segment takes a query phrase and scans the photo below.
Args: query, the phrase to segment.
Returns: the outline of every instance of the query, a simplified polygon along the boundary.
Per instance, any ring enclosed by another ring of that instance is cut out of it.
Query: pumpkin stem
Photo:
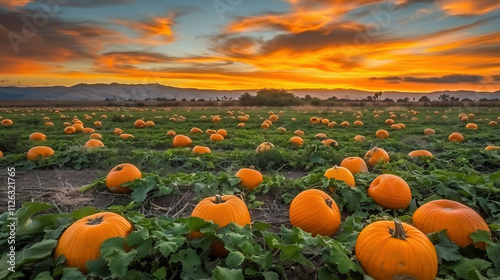
[[[103,221],[103,216],[99,216],[101,217],[97,217],[93,219],[89,219],[87,223],[85,224],[90,225],[98,225],[102,223]]]
[[[215,197],[214,204],[219,204],[224,202],[222,199],[221,195],[220,194],[216,194]]]
[[[393,238],[397,238],[402,240],[406,240],[407,236],[405,231],[403,225],[400,220],[396,219],[394,221],[394,230],[393,228],[389,228],[389,232]]]
[[[332,199],[328,198],[329,199],[325,199],[325,202],[328,206],[329,207],[331,208],[334,201]]]
[[[116,171],[121,171],[123,168],[122,164],[121,166],[120,164],[116,169]]]
[[[252,165],[251,165],[247,168],[254,170],[255,170],[255,167]]]

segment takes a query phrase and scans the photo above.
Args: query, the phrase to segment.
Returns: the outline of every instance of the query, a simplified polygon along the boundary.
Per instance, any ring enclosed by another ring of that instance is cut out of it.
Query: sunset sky
[[[486,0],[306,0],[194,0],[190,1],[88,0],[0,0],[0,86],[14,85],[21,86],[60,85],[68,86],[80,83],[156,83],[184,88],[223,89],[255,89],[265,87],[275,87],[291,89],[306,88],[350,88],[368,90],[432,91],[437,90],[460,90],[493,91],[500,90],[500,1]]]

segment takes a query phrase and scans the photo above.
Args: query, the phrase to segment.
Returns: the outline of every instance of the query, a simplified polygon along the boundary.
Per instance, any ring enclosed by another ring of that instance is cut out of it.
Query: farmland
[[[476,245],[484,241],[485,250],[470,244],[461,248],[442,231],[426,234],[437,253],[438,279],[500,279],[500,149],[484,150],[488,146],[500,146],[500,127],[493,124],[500,121],[500,108],[412,108],[408,107],[366,108],[328,108],[298,107],[294,108],[140,107],[96,107],[88,108],[64,107],[60,108],[0,108],[1,120],[10,119],[13,125],[0,126],[1,175],[6,185],[9,168],[15,168],[17,222],[14,273],[7,271],[10,248],[6,190],[0,198],[0,237],[1,242],[0,279],[88,279],[79,269],[64,266],[64,257],[54,258],[54,250],[62,233],[78,219],[103,211],[115,212],[126,218],[134,226],[127,238],[117,237],[106,240],[100,248],[101,258],[87,262],[88,275],[95,278],[142,279],[326,279],[371,279],[357,257],[355,248],[359,233],[371,223],[397,220],[413,225],[412,217],[416,210],[427,202],[443,199],[459,202],[471,208],[485,220],[490,230],[478,230],[470,235]],[[340,210],[340,225],[333,236],[313,235],[290,223],[289,210],[293,200],[301,191],[317,188],[330,195]],[[190,216],[199,201],[217,194],[235,195],[243,200],[249,210],[251,225],[239,226],[233,223],[220,229],[216,224]],[[369,185],[382,174],[393,174],[403,179],[412,190],[408,206],[396,209],[380,206],[368,193]],[[355,186],[324,176],[326,170],[340,164],[345,157],[362,157],[375,146],[384,150],[391,156],[388,162],[378,161],[365,172],[354,174]],[[126,184],[132,193],[119,194],[108,191],[106,178],[109,171],[121,163],[131,163],[141,171],[142,177]],[[237,171],[249,167],[261,171],[264,180],[251,192],[241,186]],[[27,160],[27,151],[36,146],[47,146],[53,149],[54,155]],[[173,147],[173,135],[167,135],[168,131],[187,136],[193,141],[188,147]],[[211,245],[217,240],[222,241],[229,254],[226,258],[211,255]],[[64,134],[65,124],[71,126],[79,119],[85,128],[96,130]],[[92,133],[99,133],[104,147],[84,147]],[[222,141],[214,141],[206,130],[220,130],[228,132]],[[303,145],[295,145],[289,141],[297,130],[303,131]],[[416,150],[428,150],[433,157],[409,157],[409,153]],[[256,148],[263,142],[271,142],[275,148],[257,153]],[[193,146],[207,146],[212,153],[193,154]],[[447,137],[456,132],[464,136],[463,142],[450,142]],[[44,133],[46,140],[31,140],[30,135],[35,132]],[[141,119],[155,124],[139,128],[133,125]],[[324,145],[320,132],[339,145]],[[388,138],[376,138],[376,132],[382,128],[388,132]],[[200,231],[204,237],[191,240],[190,231]],[[115,128],[133,136],[120,138]],[[424,134],[425,128],[432,128],[436,134]],[[354,141],[357,135],[364,136],[365,141]],[[202,133],[191,133],[196,126]],[[267,128],[262,122],[271,118]],[[408,255],[409,266],[415,260]],[[320,123],[310,122],[315,116]]]

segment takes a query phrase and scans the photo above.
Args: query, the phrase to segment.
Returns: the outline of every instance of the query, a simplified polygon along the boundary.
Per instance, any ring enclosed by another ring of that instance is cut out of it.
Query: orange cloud
[[[31,2],[31,0],[0,0],[0,6],[2,6],[11,9],[17,7],[22,7]]]
[[[145,38],[152,38],[156,39],[160,38],[159,43],[169,43],[174,41],[174,33],[172,28],[176,23],[177,12],[170,12],[167,16],[163,17],[154,17],[147,21],[138,21],[118,20],[114,21],[119,24],[127,27],[139,33],[139,36]]]
[[[500,8],[500,1],[484,0],[443,0],[438,2],[441,8],[447,13],[451,15],[481,15],[486,14]]]

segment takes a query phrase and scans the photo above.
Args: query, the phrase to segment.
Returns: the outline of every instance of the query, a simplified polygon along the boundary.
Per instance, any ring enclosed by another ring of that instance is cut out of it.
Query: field
[[[85,279],[89,276],[98,279],[239,279],[370,279],[354,251],[359,233],[368,225],[378,221],[396,219],[411,225],[414,212],[425,203],[440,199],[457,201],[473,209],[486,221],[489,230],[470,231],[474,243],[462,248],[450,241],[444,230],[427,234],[437,254],[438,268],[437,279],[500,279],[500,149],[484,150],[488,146],[500,146],[500,127],[489,122],[500,121],[500,108],[413,108],[407,107],[367,108],[246,108],[240,107],[228,108],[206,107],[199,108],[101,107],[86,108],[66,107],[62,108],[0,108],[0,120],[10,119],[14,124],[0,127],[0,163],[3,186],[7,186],[9,177],[15,178],[15,200],[17,213],[8,213],[8,188],[2,188],[0,226],[0,279]],[[121,237],[109,239],[100,247],[101,257],[86,264],[90,272],[85,276],[78,268],[65,267],[64,257],[54,258],[54,252],[59,238],[66,228],[77,220],[104,210],[119,213],[133,224],[134,230],[126,238],[125,248]],[[340,209],[341,225],[333,236],[312,235],[290,224],[289,212],[291,201],[306,189],[320,189],[331,196]],[[217,194],[234,195],[242,198],[249,210],[252,223],[242,227],[234,224],[218,229],[218,225],[190,216],[199,201]],[[406,181],[411,189],[411,200],[408,207],[394,210],[378,205],[367,193],[371,183],[382,174],[394,174]],[[324,177],[326,170],[341,163],[345,157],[362,157],[375,146],[388,152],[391,161],[377,163],[366,172],[354,174],[355,188],[345,182]],[[112,193],[106,186],[106,176],[111,169],[121,163],[131,163],[140,169],[143,178],[128,183],[131,194]],[[102,136],[103,148],[84,148],[91,133],[64,134],[65,122],[73,124],[76,119]],[[240,186],[241,179],[235,175],[238,170],[249,166],[264,174],[263,182],[251,192]],[[51,156],[27,161],[28,149],[41,145],[50,147],[56,152]],[[173,148],[173,137],[166,134],[171,130],[190,137],[193,143],[189,147]],[[217,240],[221,240],[230,254],[226,257],[211,257],[211,244]],[[399,248],[397,252],[408,261],[394,266],[421,266],[408,250]],[[223,141],[213,142],[207,133],[208,129],[228,131]],[[302,130],[304,144],[296,147],[289,140],[296,130]],[[16,216],[15,249],[11,249],[9,224]],[[409,157],[409,152],[423,149],[430,151],[434,157]],[[339,146],[326,146],[317,136],[319,132],[336,141]],[[262,142],[272,142],[274,149],[256,154],[256,149]],[[193,154],[192,146],[209,146],[211,154]],[[139,119],[155,122],[153,127],[134,128],[134,124]],[[465,140],[460,143],[448,141],[448,136],[455,132],[461,133]],[[47,140],[41,141],[28,139],[33,132],[45,133]],[[133,136],[125,140],[114,133],[116,127]],[[15,272],[8,271],[11,250],[15,255]],[[272,115],[279,116],[267,129],[260,127]],[[388,130],[389,138],[375,138],[378,129]],[[190,231],[201,231],[206,237],[191,240]],[[384,251],[374,251],[373,258],[383,258]],[[388,119],[405,125],[398,127],[386,123]],[[434,128],[435,134],[423,135],[426,128]],[[353,141],[356,135],[365,136],[365,142]],[[466,129],[467,123],[475,123],[479,129]],[[244,126],[238,126],[245,114],[249,116]],[[463,214],[464,222],[457,227],[466,227],[467,214]],[[203,133],[190,133],[193,127],[199,128]],[[311,123],[313,116],[321,120],[319,124]],[[417,279],[408,275],[400,275],[401,279]],[[213,122],[214,116],[220,116],[220,122]],[[9,173],[15,167],[15,175]]]

